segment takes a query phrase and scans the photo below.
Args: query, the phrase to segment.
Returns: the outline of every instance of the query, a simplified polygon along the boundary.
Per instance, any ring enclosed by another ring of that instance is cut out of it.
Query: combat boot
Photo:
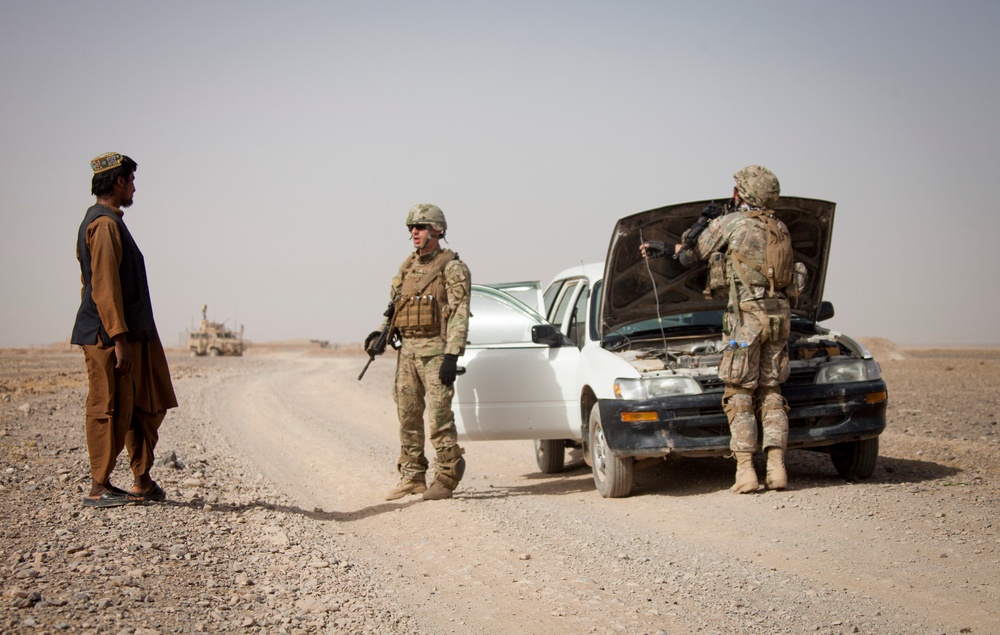
[[[430,487],[423,494],[423,500],[438,500],[451,498],[454,494],[454,490],[447,487],[441,480],[437,479],[432,482]]]
[[[745,451],[734,452],[737,462],[737,468],[734,485],[730,488],[732,492],[740,494],[756,492],[759,488],[759,482],[753,464],[753,452]]]
[[[435,461],[435,478],[430,487],[423,495],[423,500],[438,500],[451,498],[465,471],[464,449],[456,445],[446,450],[438,452]]]
[[[411,479],[404,476],[393,489],[389,490],[384,499],[388,501],[399,499],[410,494],[418,494],[425,493],[427,489],[425,478],[421,476],[417,478]]]
[[[784,462],[784,449],[777,447],[770,447],[766,449],[767,457],[766,476],[765,480],[766,486],[770,489],[778,490],[785,489],[788,484],[787,474]]]

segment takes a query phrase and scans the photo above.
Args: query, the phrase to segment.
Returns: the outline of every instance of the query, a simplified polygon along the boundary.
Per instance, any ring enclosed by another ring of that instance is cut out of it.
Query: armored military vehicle
[[[188,348],[192,356],[241,356],[244,350],[243,333],[242,325],[239,331],[227,328],[224,323],[212,322],[207,319],[207,305],[202,306],[202,317],[199,330],[189,332],[188,341]]]

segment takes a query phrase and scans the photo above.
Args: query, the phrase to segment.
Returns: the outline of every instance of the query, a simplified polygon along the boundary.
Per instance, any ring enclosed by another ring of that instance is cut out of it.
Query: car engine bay
[[[694,376],[704,374],[709,370],[716,373],[726,342],[717,336],[710,339],[701,337],[697,338],[655,339],[649,337],[629,342],[627,348],[613,351],[641,373],[649,373],[659,371],[670,371]],[[860,347],[853,351],[842,336],[832,332],[808,334],[793,332],[789,339],[789,363],[794,368],[817,366],[833,361],[863,357]]]

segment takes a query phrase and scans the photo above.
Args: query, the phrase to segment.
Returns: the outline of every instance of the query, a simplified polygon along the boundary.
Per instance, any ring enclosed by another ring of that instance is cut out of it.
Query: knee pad
[[[782,413],[787,413],[789,409],[787,402],[781,393],[776,390],[772,391],[768,391],[763,397],[761,407],[762,416],[767,414],[769,411],[778,410],[782,411]]]
[[[746,412],[753,413],[753,400],[752,395],[740,392],[726,396],[723,400],[723,408],[730,420],[734,419],[738,414]]]
[[[771,448],[787,448],[788,429],[789,425],[787,415],[789,408],[786,401],[776,387],[775,389],[764,394],[761,405],[761,420],[763,436],[762,446],[766,449]]]

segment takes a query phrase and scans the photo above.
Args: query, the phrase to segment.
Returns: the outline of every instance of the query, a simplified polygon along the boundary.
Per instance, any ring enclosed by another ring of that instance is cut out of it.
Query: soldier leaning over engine
[[[692,246],[677,244],[674,249],[681,264],[689,267],[724,251],[724,259],[713,259],[725,267],[720,275],[710,276],[726,285],[729,298],[723,325],[725,346],[718,374],[725,386],[723,405],[729,422],[731,437],[730,448],[738,461],[735,482],[731,489],[735,493],[757,492],[759,484],[751,458],[758,447],[758,425],[754,406],[760,413],[762,435],[761,446],[767,454],[766,485],[773,490],[788,487],[784,459],[788,433],[787,405],[779,386],[789,377],[788,340],[790,325],[789,297],[797,296],[796,277],[789,232],[771,208],[781,194],[778,179],[766,168],[751,165],[736,173],[732,211],[711,221]],[[640,248],[643,255],[657,256],[659,244],[645,243]]]
[[[389,331],[397,331],[401,340],[393,391],[400,424],[401,451],[397,466],[400,476],[398,484],[386,494],[386,501],[422,493],[425,500],[450,498],[462,477],[465,467],[464,450],[458,446],[452,404],[458,359],[464,352],[468,331],[471,276],[468,268],[453,251],[439,247],[448,226],[443,212],[436,205],[423,204],[412,207],[406,221],[415,250],[403,263],[392,285],[391,294],[394,309],[387,318]],[[428,462],[424,454],[425,436],[423,416],[426,406],[430,441],[435,450],[435,478],[428,489],[425,478]],[[370,356],[382,353],[373,346],[381,332],[375,331],[366,338],[365,347]]]

